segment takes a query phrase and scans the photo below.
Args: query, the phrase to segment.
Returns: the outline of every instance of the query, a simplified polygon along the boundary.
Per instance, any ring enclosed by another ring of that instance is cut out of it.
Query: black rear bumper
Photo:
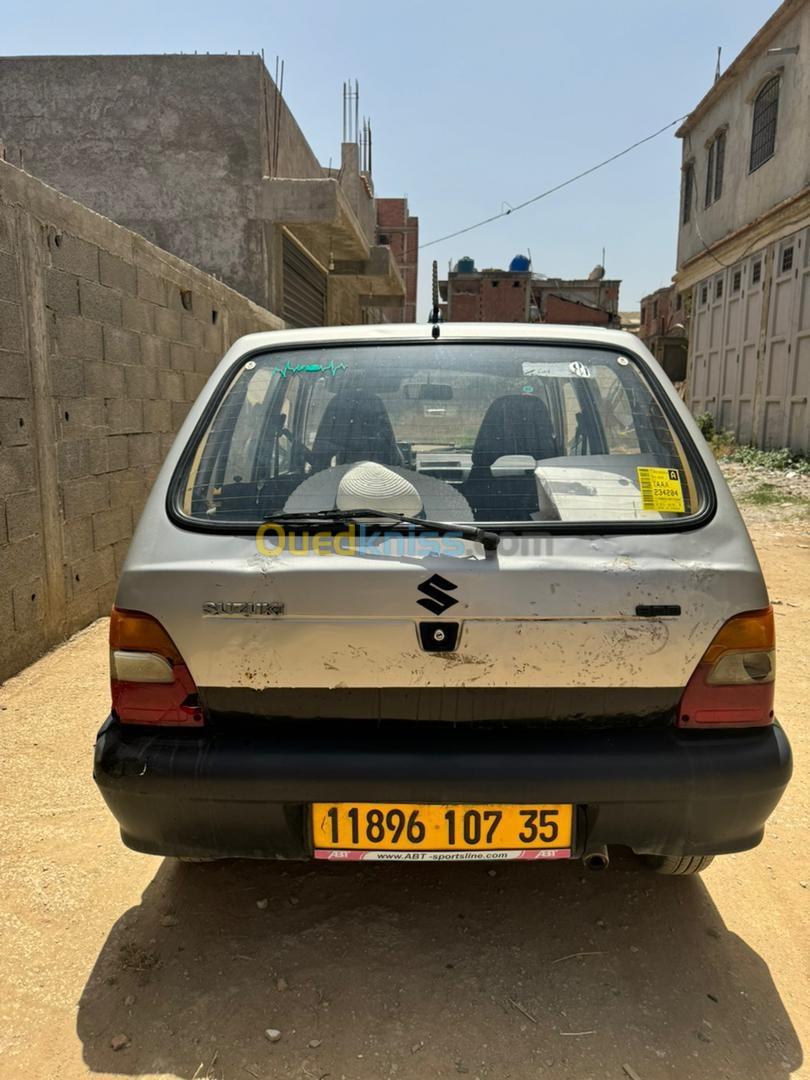
[[[93,776],[121,828],[122,840],[133,849],[159,855],[306,859],[311,856],[307,805],[315,801],[474,803],[574,803],[578,807],[574,855],[587,845],[625,845],[638,852],[680,855],[714,854],[744,850],[760,842],[765,824],[788,783],[792,769],[789,743],[781,727],[723,732],[680,732],[672,728],[552,732],[519,728],[489,731],[439,725],[389,729],[345,724],[267,726],[262,729],[173,731],[124,726],[111,717],[98,733]]]

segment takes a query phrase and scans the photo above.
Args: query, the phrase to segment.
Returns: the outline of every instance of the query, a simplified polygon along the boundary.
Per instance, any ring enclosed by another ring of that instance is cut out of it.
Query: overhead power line
[[[432,240],[419,245],[420,250],[459,236],[517,212],[522,209],[545,198],[604,167],[629,153],[638,147],[654,139],[677,124],[684,120],[687,116],[681,116],[657,130],[595,165],[534,196],[519,204],[501,211],[487,218],[438,238]]]

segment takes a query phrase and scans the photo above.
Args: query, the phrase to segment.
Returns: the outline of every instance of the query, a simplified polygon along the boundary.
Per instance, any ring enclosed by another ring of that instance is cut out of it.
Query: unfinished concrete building
[[[7,160],[219,279],[295,326],[382,321],[389,309],[402,311],[406,288],[391,247],[377,242],[377,211],[369,160],[363,170],[357,133],[342,144],[339,168],[322,167],[258,55],[163,55],[0,58],[0,139]]]

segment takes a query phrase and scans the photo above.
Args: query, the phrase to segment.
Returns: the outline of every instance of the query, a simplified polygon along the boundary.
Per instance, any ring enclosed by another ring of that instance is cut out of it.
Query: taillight
[[[764,726],[772,723],[774,717],[775,633],[773,611],[770,607],[763,610],[742,613],[732,618],[721,627],[692,675],[682,696],[679,707],[678,726],[685,728]]]
[[[125,723],[156,725],[199,726],[203,724],[202,711],[198,703],[197,688],[177,647],[159,622],[148,614],[112,608],[110,630],[111,687],[113,709],[119,720]]]

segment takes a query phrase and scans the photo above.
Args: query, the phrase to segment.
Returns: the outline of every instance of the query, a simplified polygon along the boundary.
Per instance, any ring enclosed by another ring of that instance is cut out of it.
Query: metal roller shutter
[[[291,327],[323,326],[326,321],[326,275],[312,262],[290,238],[285,235],[283,239],[283,318]]]

